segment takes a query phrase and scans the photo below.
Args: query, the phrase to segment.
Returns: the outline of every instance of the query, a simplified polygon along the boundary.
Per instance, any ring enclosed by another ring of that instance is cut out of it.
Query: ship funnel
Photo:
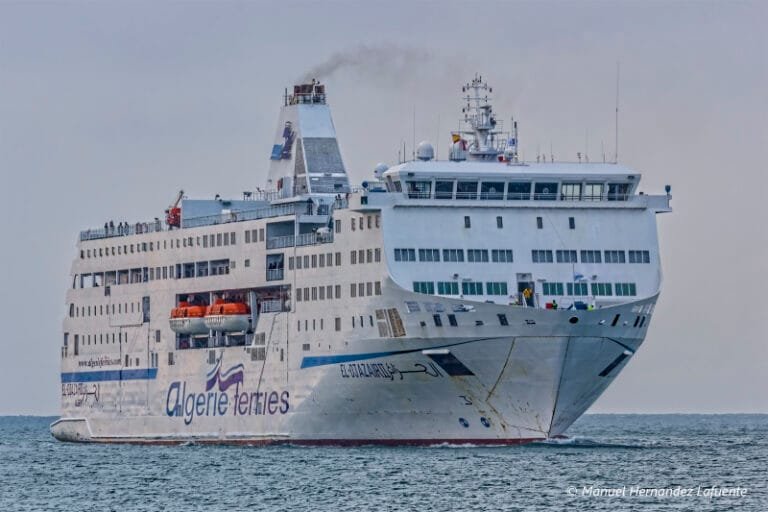
[[[349,192],[349,184],[336,136],[335,129],[327,101],[325,85],[314,79],[310,82],[294,85],[291,94],[286,93],[281,110],[270,157],[270,163],[266,186],[267,190],[278,190],[280,197],[291,197],[299,195],[322,193],[335,194]]]

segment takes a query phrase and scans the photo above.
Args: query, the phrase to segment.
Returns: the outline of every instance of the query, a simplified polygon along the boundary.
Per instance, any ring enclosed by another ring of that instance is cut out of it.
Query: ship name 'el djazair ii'
[[[336,444],[520,443],[559,436],[590,407],[636,353],[648,332],[662,281],[655,214],[670,211],[670,192],[656,195],[639,192],[640,173],[616,163],[524,161],[519,157],[516,122],[504,129],[490,105],[491,88],[478,76],[463,88],[463,129],[452,133],[445,159],[435,158],[433,146],[421,142],[412,161],[377,166],[370,180],[352,188],[336,136],[324,85],[316,81],[296,86],[284,97],[265,184],[239,199],[188,199],[181,193],[164,215],[150,222],[114,224],[81,232],[71,272],[61,344],[61,417],[50,426],[55,438],[67,441],[161,443],[170,442]]]

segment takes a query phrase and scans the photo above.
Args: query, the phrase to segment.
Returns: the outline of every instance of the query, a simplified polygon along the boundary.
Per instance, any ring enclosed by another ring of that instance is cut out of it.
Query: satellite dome
[[[424,161],[428,161],[434,159],[434,148],[428,141],[423,141],[418,144],[416,151],[416,155],[417,159]]]
[[[375,166],[374,171],[374,175],[377,179],[381,177],[385,171],[386,172],[388,170],[388,166],[384,163],[379,163]]]

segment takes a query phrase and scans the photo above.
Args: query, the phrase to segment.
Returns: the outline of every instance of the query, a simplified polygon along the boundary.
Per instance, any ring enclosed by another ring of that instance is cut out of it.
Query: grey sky
[[[494,86],[497,113],[519,119],[525,157],[553,149],[557,159],[572,159],[587,146],[592,161],[612,153],[615,63],[621,61],[620,161],[643,172],[642,190],[659,193],[667,182],[673,186],[675,213],[658,217],[666,283],[645,346],[591,412],[768,412],[768,330],[766,323],[768,240],[763,193],[768,190],[763,151],[768,145],[768,38],[764,27],[768,14],[765,2],[682,2],[422,3],[389,1],[378,3],[115,3],[0,3],[0,172],[2,176],[2,250],[0,254],[0,320],[5,329],[0,364],[0,414],[58,413],[59,349],[66,287],[77,231],[111,219],[133,221],[158,217],[180,188],[197,197],[236,196],[263,183],[283,88],[337,52],[362,52],[367,64],[340,69],[326,80],[343,155],[354,181],[365,179],[378,161],[394,162],[401,140],[412,141],[412,111],[417,109],[416,138],[438,142],[442,159],[460,113],[459,87],[478,71]]]

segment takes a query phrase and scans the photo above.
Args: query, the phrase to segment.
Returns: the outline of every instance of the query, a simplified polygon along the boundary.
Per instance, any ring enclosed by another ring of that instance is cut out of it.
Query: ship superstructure
[[[341,444],[519,443],[560,435],[589,407],[629,361],[645,338],[662,283],[655,214],[670,211],[670,196],[639,193],[640,174],[620,164],[594,163],[523,162],[519,157],[516,122],[504,132],[490,105],[490,88],[478,77],[464,87],[466,129],[452,133],[448,160],[436,160],[430,144],[420,144],[414,160],[376,168],[375,176],[358,187],[350,187],[323,85],[315,81],[295,86],[284,98],[265,186],[238,199],[188,200],[181,192],[163,220],[82,231],[72,269],[61,351],[62,417],[50,427],[57,439],[98,442],[182,442]]]

